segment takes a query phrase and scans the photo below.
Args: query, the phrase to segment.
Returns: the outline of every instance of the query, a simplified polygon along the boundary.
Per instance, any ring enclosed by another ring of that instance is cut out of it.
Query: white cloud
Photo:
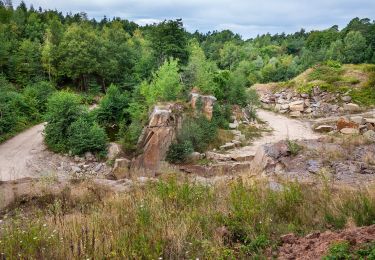
[[[99,19],[105,16],[111,18],[116,16],[135,21],[141,24],[151,23],[168,19],[182,18],[188,30],[193,32],[197,29],[203,32],[224,29],[230,29],[241,34],[246,38],[269,32],[272,33],[293,32],[303,28],[308,30],[315,29],[324,29],[336,24],[343,28],[353,17],[367,17],[371,19],[375,19],[375,0],[369,0],[157,0],[106,0],[66,0],[62,1],[48,0],[24,0],[28,5],[33,4],[35,8],[40,6],[44,9],[56,9],[64,13],[85,11],[91,17]],[[13,2],[18,5],[20,0]]]

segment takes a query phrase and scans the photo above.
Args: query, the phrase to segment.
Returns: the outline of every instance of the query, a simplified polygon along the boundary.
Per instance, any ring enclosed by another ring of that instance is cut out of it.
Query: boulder
[[[350,135],[360,134],[359,129],[351,128],[344,128],[339,131],[343,134]]]
[[[289,109],[289,104],[284,104],[280,105],[280,110],[285,110]]]
[[[290,114],[290,116],[295,118],[300,117],[302,116],[300,115],[302,115],[300,111],[293,111],[291,112],[290,112],[289,116]]]
[[[188,160],[191,162],[196,162],[202,159],[203,158],[202,154],[201,154],[198,152],[194,152],[192,153],[188,156]]]
[[[334,130],[334,128],[332,126],[328,125],[321,125],[317,127],[316,126],[315,131],[318,132],[322,133],[325,132],[330,132]]]
[[[109,144],[107,156],[108,160],[113,160],[117,158],[121,152],[121,146],[119,144],[115,143],[113,143],[113,142]]]
[[[365,123],[375,124],[375,118],[364,118]]]
[[[130,176],[129,172],[130,174],[131,161],[125,158],[120,158],[115,160],[114,166],[111,174],[114,178],[118,180],[120,179],[129,178]]]
[[[90,162],[95,160],[95,156],[90,152],[86,152],[85,155],[85,160]]]
[[[344,108],[345,111],[352,112],[357,112],[361,110],[359,106],[359,105],[352,103],[347,103],[349,104],[344,104],[343,108]]]
[[[350,116],[350,121],[351,121],[359,125],[363,124],[365,121],[363,117],[361,116],[352,116],[351,118]]]
[[[304,102],[305,101],[300,100],[296,101],[289,103],[289,109],[292,111],[297,111],[301,112],[304,111]]]
[[[369,131],[366,131],[363,135],[368,141],[375,142],[375,131],[371,130],[367,130]]]
[[[235,122],[229,124],[229,128],[232,129],[237,129],[239,125],[239,124],[237,120],[233,121]]]
[[[154,176],[161,166],[161,161],[165,160],[166,154],[171,144],[175,139],[177,131],[181,126],[182,120],[181,114],[183,107],[177,104],[169,103],[167,104],[160,104],[155,106],[153,111],[150,116],[148,125],[143,130],[137,144],[138,148],[141,153],[134,161],[131,168],[139,174],[144,174]]]
[[[342,95],[341,100],[345,102],[349,102],[353,99],[349,96],[343,96]]]
[[[317,174],[320,170],[322,167],[322,163],[318,161],[314,160],[309,160],[307,163],[307,170],[311,173]]]
[[[206,117],[207,119],[211,120],[213,115],[213,107],[214,103],[218,100],[213,96],[210,96],[202,95],[193,92],[193,93],[190,94],[190,102],[193,109],[197,109],[197,101],[200,101],[202,107],[201,108],[203,113]]]
[[[356,122],[349,121],[344,118],[340,118],[337,122],[336,127],[337,125],[337,130],[339,130],[340,132],[341,129],[348,128],[358,129],[359,125],[360,124],[354,123]]]
[[[262,146],[258,148],[256,152],[253,160],[251,164],[251,169],[249,170],[256,172],[262,172],[275,167],[281,157],[289,156],[290,155],[290,151],[288,145],[286,141],[280,141],[280,142],[273,144],[267,144]]]

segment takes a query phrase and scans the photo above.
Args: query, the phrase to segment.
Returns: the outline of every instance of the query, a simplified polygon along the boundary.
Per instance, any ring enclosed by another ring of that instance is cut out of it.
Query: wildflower
[[[43,224],[43,227],[46,227],[47,225],[48,224]]]

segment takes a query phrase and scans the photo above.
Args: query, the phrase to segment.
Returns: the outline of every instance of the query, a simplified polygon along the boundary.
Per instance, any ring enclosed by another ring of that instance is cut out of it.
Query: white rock
[[[351,118],[350,116],[350,121],[351,121],[360,125],[364,123],[364,118],[361,116],[352,116]]]
[[[345,111],[354,112],[359,111],[361,110],[359,106],[359,105],[352,103],[347,103],[349,104],[344,104],[344,106],[343,107]]]
[[[345,102],[349,102],[353,99],[349,96],[344,96],[340,98],[342,99],[341,100]]]
[[[304,101],[299,100],[297,101],[296,101],[289,103],[289,109],[292,111],[297,111],[301,112],[304,111]]]
[[[366,131],[363,135],[366,139],[370,141],[375,142],[375,132],[372,130],[368,130],[370,131]]]
[[[317,127],[316,126],[315,131],[320,132],[330,132],[334,130],[334,128],[332,126],[328,125],[321,125]]]
[[[299,111],[294,111],[289,114],[291,117],[300,117],[301,116],[301,112]]]
[[[235,148],[235,144],[230,142],[231,143],[227,143],[224,145],[220,146],[221,151],[222,150],[226,150],[230,149]]]
[[[365,123],[368,123],[375,124],[375,118],[364,118]]]
[[[351,128],[344,128],[339,131],[343,134],[350,135],[360,134],[359,133],[359,129]]]

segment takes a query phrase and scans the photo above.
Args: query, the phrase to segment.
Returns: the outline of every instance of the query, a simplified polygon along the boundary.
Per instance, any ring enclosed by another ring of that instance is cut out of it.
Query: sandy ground
[[[266,110],[258,109],[257,114],[260,119],[268,124],[274,131],[264,135],[259,139],[253,142],[251,145],[242,147],[228,152],[229,156],[230,155],[253,156],[258,148],[262,145],[269,143],[275,143],[285,139],[293,140],[312,139],[316,139],[321,136],[313,131],[309,122],[289,118]]]
[[[35,167],[33,163],[39,159],[39,155],[45,151],[45,146],[43,142],[43,137],[42,133],[44,128],[44,124],[39,124],[19,134],[11,139],[0,145],[0,181],[5,181],[14,180],[27,177],[35,177]]]

